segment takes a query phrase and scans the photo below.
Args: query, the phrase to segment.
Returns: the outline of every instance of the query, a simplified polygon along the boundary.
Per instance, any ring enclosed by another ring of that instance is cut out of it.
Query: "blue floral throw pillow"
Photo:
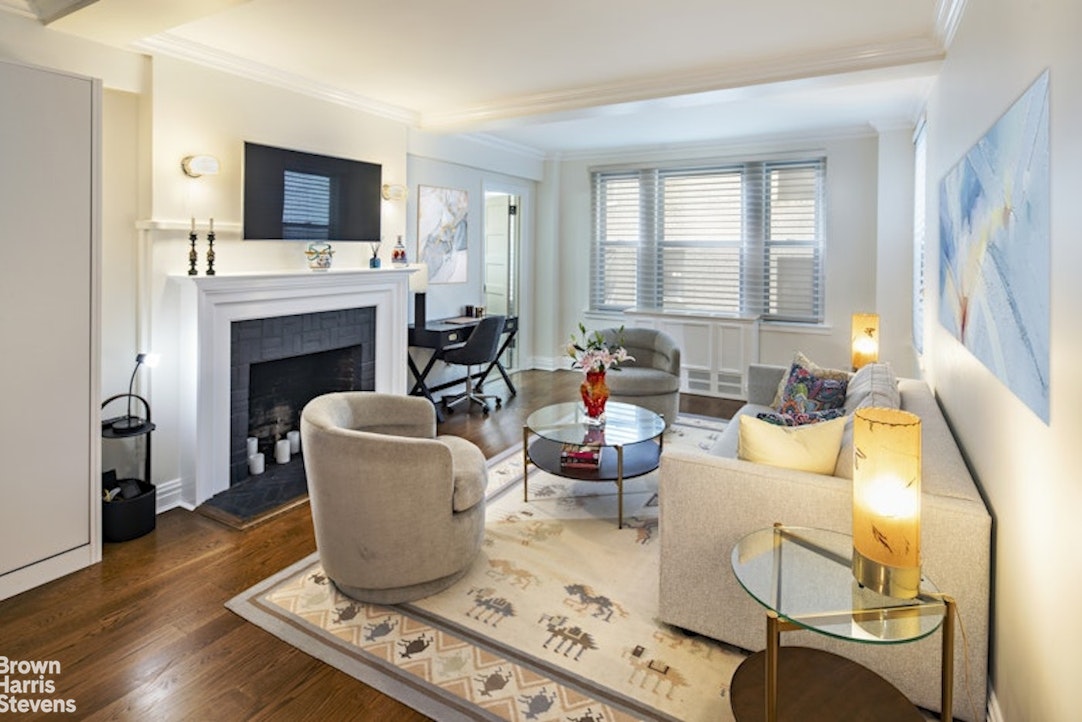
[[[842,373],[834,372],[818,376],[804,364],[794,363],[790,370],[780,402],[776,409],[777,413],[793,415],[843,408],[848,382],[848,376]]]
[[[774,412],[766,412],[757,414],[757,418],[772,424],[783,426],[798,426],[817,423],[842,417],[846,415],[844,409],[839,408],[813,412],[805,412],[789,414]]]

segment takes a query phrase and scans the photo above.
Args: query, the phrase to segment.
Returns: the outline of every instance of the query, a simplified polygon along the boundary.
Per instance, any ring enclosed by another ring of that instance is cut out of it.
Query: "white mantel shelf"
[[[187,396],[180,414],[181,502],[193,508],[229,486],[231,324],[236,321],[367,307],[375,307],[377,347],[374,390],[387,393],[405,393],[407,387],[408,349],[408,279],[414,268],[389,268],[385,269],[337,269],[324,272],[301,271],[233,273],[211,276],[170,275],[170,281],[178,291],[178,323],[181,340],[180,388],[194,388],[196,392]]]

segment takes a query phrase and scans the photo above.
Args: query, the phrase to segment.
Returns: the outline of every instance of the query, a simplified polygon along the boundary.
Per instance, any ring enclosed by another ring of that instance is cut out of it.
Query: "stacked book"
[[[560,464],[564,468],[597,469],[600,465],[600,447],[579,445],[575,444],[564,444],[561,450]]]

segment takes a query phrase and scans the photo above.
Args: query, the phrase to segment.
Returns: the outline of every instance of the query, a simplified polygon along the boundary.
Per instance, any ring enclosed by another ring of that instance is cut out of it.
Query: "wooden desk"
[[[464,377],[429,387],[426,380],[437,360],[442,360],[444,350],[465,342],[481,318],[468,321],[452,323],[445,319],[427,321],[423,327],[417,328],[411,324],[408,330],[408,342],[410,347],[428,348],[435,350],[423,370],[419,370],[412,356],[408,356],[408,363],[414,382],[409,394],[424,396],[434,404],[438,421],[442,422],[444,418],[441,406],[431,393],[466,382]],[[479,390],[493,369],[500,373],[512,396],[517,395],[517,390],[499,359],[510,345],[518,332],[518,316],[508,316],[505,321],[504,338],[498,350],[496,359],[483,370],[472,375]]]

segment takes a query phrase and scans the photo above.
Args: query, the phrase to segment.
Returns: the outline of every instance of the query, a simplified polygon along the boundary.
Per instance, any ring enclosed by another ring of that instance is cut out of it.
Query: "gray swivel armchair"
[[[466,573],[477,554],[483,538],[487,476],[485,456],[473,443],[455,436],[436,436],[435,407],[422,397],[365,392],[337,392],[316,397],[303,408],[301,419],[303,455],[318,552],[325,572],[341,592],[357,600],[388,605],[426,597],[449,586]]]
[[[680,367],[681,362],[680,351],[672,337],[661,331],[645,328],[625,328],[622,333],[622,343],[634,360],[621,363],[618,371],[606,374],[606,382],[610,390],[610,400],[628,403],[652,410],[664,418],[667,425],[674,421],[679,411]],[[607,345],[614,345],[620,342],[621,334],[618,328],[600,330]]]
[[[482,318],[463,344],[442,350],[441,359],[447,363],[467,366],[466,389],[460,394],[442,397],[442,405],[449,413],[458,403],[478,404],[486,416],[490,412],[487,399],[494,399],[497,410],[502,407],[502,399],[497,395],[480,393],[480,388],[474,388],[472,366],[491,363],[496,360],[506,320],[504,316],[495,315]]]

